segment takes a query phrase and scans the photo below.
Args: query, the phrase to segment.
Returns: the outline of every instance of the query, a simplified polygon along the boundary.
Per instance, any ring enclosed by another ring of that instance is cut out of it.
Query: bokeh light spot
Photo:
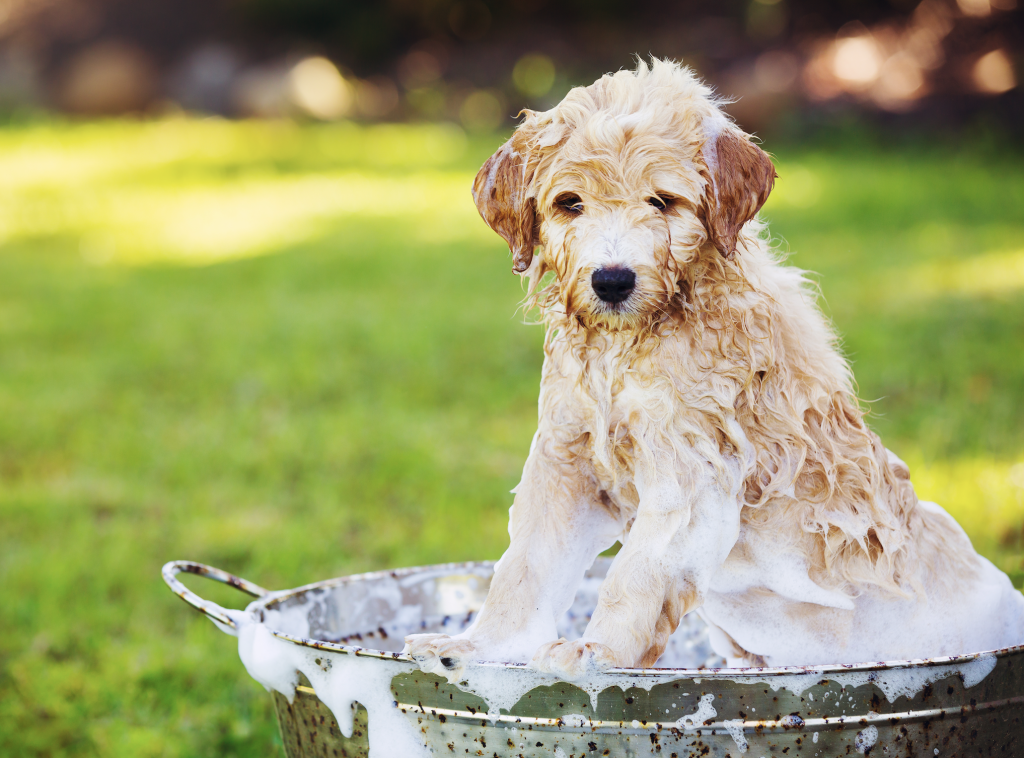
[[[862,35],[841,40],[837,43],[834,61],[834,72],[837,77],[850,83],[863,84],[868,84],[872,82],[878,77],[882,63],[881,56],[878,46],[870,35]]]
[[[520,58],[513,69],[513,80],[516,87],[520,92],[528,96],[538,97],[547,94],[551,89],[555,80],[555,67],[553,61],[548,56],[538,53],[531,53]]]
[[[987,16],[991,11],[991,5],[989,0],[957,0],[957,4],[961,12],[968,16],[981,17]]]
[[[332,62],[325,58],[317,56],[304,59],[291,69],[289,76],[289,91],[293,104],[305,114],[321,120],[334,120],[345,116],[348,112],[353,100],[352,86],[347,82]]]
[[[460,118],[467,129],[473,131],[492,131],[500,126],[504,118],[504,106],[498,95],[492,91],[478,90],[467,96],[460,108]]]
[[[972,77],[977,89],[982,92],[993,94],[1000,94],[1016,87],[1017,83],[1011,60],[1004,50],[998,49],[990,52],[978,59],[973,68]]]

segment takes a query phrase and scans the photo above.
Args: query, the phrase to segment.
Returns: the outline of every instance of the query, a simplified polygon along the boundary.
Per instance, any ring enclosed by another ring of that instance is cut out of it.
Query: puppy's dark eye
[[[584,208],[581,198],[575,194],[570,193],[559,196],[555,201],[555,207],[564,212],[574,216],[579,215],[583,212]]]
[[[655,195],[648,199],[648,202],[660,211],[665,211],[671,203],[671,199],[665,196]]]

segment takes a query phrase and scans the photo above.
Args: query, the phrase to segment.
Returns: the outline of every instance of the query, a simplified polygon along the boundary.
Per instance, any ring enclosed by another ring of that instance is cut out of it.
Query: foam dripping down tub
[[[572,684],[517,664],[471,663],[458,685],[423,671],[401,651],[405,634],[428,631],[456,634],[468,626],[485,598],[494,566],[489,562],[441,565],[343,577],[274,593],[218,569],[180,560],[164,566],[164,578],[173,591],[238,640],[239,654],[249,674],[271,692],[288,758],[334,757],[419,758],[450,755],[513,758],[616,756],[698,756],[767,758],[771,756],[1024,756],[1024,646],[944,658],[834,666],[775,668],[722,668],[708,645],[706,628],[695,614],[687,615],[655,669],[616,669]],[[175,576],[184,571],[227,583],[257,598],[243,611],[227,610],[192,593]],[[601,559],[592,567],[558,631],[569,639],[580,635],[588,620],[610,560]]]

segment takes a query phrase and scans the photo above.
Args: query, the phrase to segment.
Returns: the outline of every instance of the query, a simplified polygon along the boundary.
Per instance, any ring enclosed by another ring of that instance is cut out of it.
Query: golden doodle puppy
[[[756,217],[777,176],[770,158],[724,116],[714,95],[685,67],[657,59],[573,90],[552,111],[532,112],[476,176],[473,195],[483,219],[510,244],[516,271],[529,279],[528,301],[542,312],[547,331],[536,432],[510,514],[510,546],[500,560],[484,606],[470,628],[459,636],[413,635],[405,647],[425,668],[456,679],[468,660],[522,661],[570,680],[609,667],[654,667],[683,614],[698,610],[711,628],[712,645],[732,665],[804,665],[942,656],[1024,643],[1024,599],[1005,575],[976,553],[964,532],[940,507],[917,499],[906,466],[866,427],[846,362],[801,270],[781,264]],[[581,640],[556,640],[556,620],[568,609],[587,567],[618,539],[623,543],[600,590],[598,605]]]

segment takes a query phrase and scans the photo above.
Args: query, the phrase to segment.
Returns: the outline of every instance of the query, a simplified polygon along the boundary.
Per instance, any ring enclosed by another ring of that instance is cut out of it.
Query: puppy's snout
[[[595,292],[602,301],[609,303],[620,303],[627,299],[634,288],[636,278],[634,272],[628,268],[612,267],[606,267],[598,270],[592,275],[592,285]]]

